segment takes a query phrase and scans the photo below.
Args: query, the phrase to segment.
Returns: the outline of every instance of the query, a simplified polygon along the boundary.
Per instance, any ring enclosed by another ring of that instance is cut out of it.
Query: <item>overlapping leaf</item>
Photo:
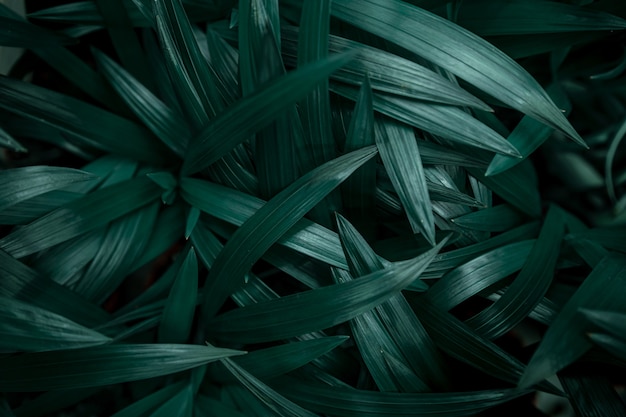
[[[197,135],[192,141],[188,150],[183,168],[183,174],[190,175],[207,167],[252,135],[276,119],[279,114],[307,94],[317,83],[342,66],[351,59],[352,53],[332,56],[326,60],[313,63],[305,66],[265,85],[262,89],[230,106]]]
[[[63,351],[28,353],[13,357],[0,357],[0,366],[3,370],[0,380],[0,389],[5,392],[31,392],[107,385],[165,375],[189,369],[223,358],[244,353],[239,351],[205,346],[166,344],[115,344],[109,345]]]
[[[207,289],[212,296],[206,298],[202,311],[204,318],[209,318],[215,314],[232,291],[243,282],[244,275],[269,247],[273,244],[313,207],[330,192],[334,189],[360,166],[376,154],[376,149],[369,147],[345,155],[328,162],[303,176],[263,206],[242,225],[228,242],[216,260],[207,279]]]
[[[51,191],[61,189],[71,184],[95,179],[96,177],[86,172],[68,168],[58,167],[34,166],[19,168],[0,171],[0,212],[11,206],[34,197],[44,194]]]
[[[45,123],[71,135],[72,139],[77,141],[80,145],[120,155],[128,156],[139,160],[158,163],[163,161],[164,148],[158,144],[147,130],[131,121],[74,98],[51,91],[28,83],[7,78],[0,78],[0,107],[7,111],[23,117]]]
[[[519,383],[523,387],[537,382],[552,375],[583,355],[592,345],[584,333],[586,323],[582,320],[575,320],[579,309],[601,309],[617,311],[623,311],[623,301],[621,296],[626,289],[626,258],[620,255],[609,255],[597,265],[561,310],[542,340]]]
[[[138,81],[122,67],[102,53],[94,51],[99,64],[109,82],[121,97],[135,113],[154,134],[177,155],[182,157],[188,144],[190,133],[186,124],[179,116],[156,97],[151,91]]]
[[[283,339],[330,327],[348,320],[378,305],[417,279],[421,273],[432,260],[442,244],[415,258],[393,267],[370,274],[348,283],[338,284],[296,294],[230,311],[214,318],[209,324],[211,334],[220,339],[232,341],[244,341],[248,343]]]
[[[137,178],[99,190],[77,200],[73,201],[0,239],[0,249],[18,258],[43,250],[97,228],[105,225],[111,221],[151,202],[158,198],[160,191],[156,185],[146,178]]]
[[[553,1],[533,1],[517,0],[495,3],[485,0],[468,0],[460,7],[457,19],[458,24],[481,36],[534,34],[542,33],[578,32],[606,30],[605,31],[619,30],[626,27],[626,21],[618,17],[574,4],[565,4]]]
[[[446,20],[424,10],[398,0],[367,0],[358,4],[347,0],[338,0],[333,3],[331,13],[336,17],[371,33],[384,38],[423,57],[463,79],[508,105],[559,129],[580,143],[585,143],[534,78],[513,60],[477,36]]]
[[[321,413],[344,417],[368,416],[387,417],[409,417],[417,414],[427,416],[436,416],[444,414],[448,416],[468,416],[525,394],[525,392],[515,389],[479,391],[460,393],[419,393],[415,394],[397,393],[389,393],[332,387],[301,381],[296,381],[289,379],[276,386],[280,393],[311,410]]]
[[[0,311],[0,352],[34,352],[78,348],[102,344],[109,342],[109,338],[95,331],[80,325],[62,316],[18,300],[0,296],[0,303],[3,307]]]
[[[394,187],[399,196],[414,233],[422,233],[431,245],[435,245],[435,237],[434,218],[424,172],[414,132],[410,127],[389,121],[376,123],[376,142],[382,161]]]

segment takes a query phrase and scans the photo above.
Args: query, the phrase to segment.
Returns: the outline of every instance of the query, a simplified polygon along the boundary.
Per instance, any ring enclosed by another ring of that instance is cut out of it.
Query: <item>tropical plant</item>
[[[25,416],[467,416],[517,412],[543,416],[532,401],[538,391],[566,398],[580,416],[624,416],[626,412],[614,386],[624,384],[626,291],[626,157],[620,143],[626,131],[626,52],[623,48],[626,6],[622,0],[452,0],[89,0],[46,5],[33,1],[25,19],[0,4],[0,45],[28,49],[8,75],[0,77],[0,225],[0,390],[4,415]]]

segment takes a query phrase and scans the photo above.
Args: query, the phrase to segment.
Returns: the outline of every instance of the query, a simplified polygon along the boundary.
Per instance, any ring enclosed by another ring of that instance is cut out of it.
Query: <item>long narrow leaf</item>
[[[22,257],[43,250],[104,225],[111,221],[153,201],[160,195],[160,188],[146,178],[138,178],[105,188],[70,203],[40,218],[34,222],[11,233],[0,240],[0,248],[15,257]]]
[[[5,170],[0,171],[0,212],[8,207],[53,190],[57,190],[74,183],[88,181],[97,178],[89,173],[69,168],[38,166],[27,167]]]
[[[7,78],[0,77],[0,107],[12,113],[47,124],[72,135],[72,139],[83,145],[108,152],[131,157],[143,161],[161,163],[163,159],[165,148],[155,141],[149,132],[140,126],[126,119],[74,98],[51,91],[28,83]]]
[[[7,352],[35,352],[77,348],[102,344],[109,342],[109,338],[95,331],[82,326],[62,316],[24,302],[0,296],[0,303],[3,307],[0,311],[0,351]]]
[[[435,229],[433,212],[425,176],[414,132],[410,127],[389,121],[376,124],[376,142],[382,161],[394,187],[399,196],[414,233],[422,233],[426,239],[431,245],[435,245]]]
[[[576,132],[540,85],[523,68],[510,58],[477,36],[449,21],[427,11],[398,0],[366,0],[357,4],[349,0],[335,0],[331,11],[333,16],[386,39],[419,55],[465,80],[510,106],[561,130],[578,142],[584,145],[584,141]]]
[[[523,387],[528,386],[552,375],[583,355],[593,345],[584,334],[585,324],[584,320],[575,320],[580,308],[600,309],[624,312],[624,307],[622,295],[626,289],[626,258],[620,255],[609,255],[595,267],[575,293],[561,310],[542,340],[519,383]]]
[[[253,394],[278,417],[315,417],[315,414],[301,407],[290,401],[246,371],[234,362],[228,359],[222,359],[222,364],[238,379],[241,384]]]
[[[545,219],[544,224],[523,268],[501,298],[495,303],[467,321],[467,324],[474,328],[479,333],[489,338],[496,338],[502,335],[519,323],[528,315],[541,300],[552,283],[564,233],[564,224],[560,209],[555,206],[551,206]]]
[[[417,279],[421,273],[431,261],[442,245],[436,247],[414,259],[388,269],[382,270],[345,284],[338,284],[296,294],[230,311],[214,318],[210,323],[210,331],[216,338],[232,341],[243,341],[250,343],[283,339],[330,327],[351,319],[383,302]]]
[[[199,366],[225,357],[243,354],[239,351],[205,346],[165,344],[130,345],[118,344],[63,351],[28,353],[13,357],[0,357],[0,368],[4,369],[0,377],[0,389],[5,392],[32,392],[59,389],[80,388],[113,384],[149,378],[178,372]]]
[[[343,54],[334,56],[323,61],[313,63],[289,73],[264,87],[253,94],[235,103],[222,113],[192,140],[183,167],[183,175],[190,175],[207,167],[245,140],[277,118],[279,114],[307,94],[317,83],[342,66],[351,59],[352,54]]]
[[[182,157],[189,142],[190,132],[184,120],[162,102],[145,86],[138,81],[122,67],[102,53],[94,49],[94,54],[104,75],[115,90],[131,109],[157,137],[177,155]]]
[[[478,391],[459,393],[419,393],[415,394],[395,393],[388,393],[332,387],[302,381],[287,380],[276,387],[281,393],[296,402],[314,411],[325,414],[343,417],[369,416],[384,417],[411,417],[417,414],[421,416],[437,416],[444,415],[452,417],[473,415],[481,411],[525,394],[527,392],[513,389]]]
[[[245,274],[269,247],[273,244],[326,195],[334,189],[360,166],[376,154],[376,150],[370,147],[337,158],[306,174],[276,196],[262,207],[242,225],[228,242],[211,269],[206,286],[209,295],[205,300],[202,310],[202,315],[205,320],[213,316],[236,287],[242,283]]]
[[[35,271],[0,250],[0,274],[3,278],[0,282],[0,296],[16,299],[39,307],[57,314],[75,322],[89,327],[106,322],[109,318],[107,313],[70,290],[43,276],[38,275]]]
[[[181,183],[181,195],[188,203],[213,216],[239,227],[251,217],[266,203],[261,199],[206,181],[190,178],[182,178]],[[279,244],[283,245],[333,266],[346,269],[347,265],[336,233],[303,217],[297,223],[278,240]]]
[[[159,329],[159,341],[162,343],[183,343],[188,339],[191,329],[197,296],[198,284],[198,265],[194,249],[192,247],[187,254],[180,268],[173,284],[166,304],[163,312]]]

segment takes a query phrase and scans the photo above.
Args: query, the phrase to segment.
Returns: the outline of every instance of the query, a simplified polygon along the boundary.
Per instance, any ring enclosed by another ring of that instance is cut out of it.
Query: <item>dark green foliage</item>
[[[534,396],[539,390],[566,398],[580,416],[624,416],[624,404],[614,386],[626,384],[626,153],[626,57],[623,47],[626,10],[619,0],[124,0],[57,1],[52,8],[30,0],[26,18],[0,3],[0,60],[5,46],[28,50],[0,81],[0,414],[19,417],[58,416],[422,416],[517,415],[520,409],[546,412]]]

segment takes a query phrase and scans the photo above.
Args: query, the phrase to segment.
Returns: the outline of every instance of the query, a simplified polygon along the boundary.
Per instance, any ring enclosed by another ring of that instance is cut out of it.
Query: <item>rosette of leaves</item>
[[[32,4],[26,19],[0,5],[0,45],[28,49],[9,75],[0,77],[0,224],[0,387],[5,415],[226,416],[460,416],[526,410],[528,415],[540,415],[531,398],[539,391],[565,397],[581,416],[625,414],[613,385],[623,382],[624,356],[623,324],[626,281],[624,210],[624,51],[620,49],[626,12],[619,1],[239,0],[91,0],[48,5]]]

